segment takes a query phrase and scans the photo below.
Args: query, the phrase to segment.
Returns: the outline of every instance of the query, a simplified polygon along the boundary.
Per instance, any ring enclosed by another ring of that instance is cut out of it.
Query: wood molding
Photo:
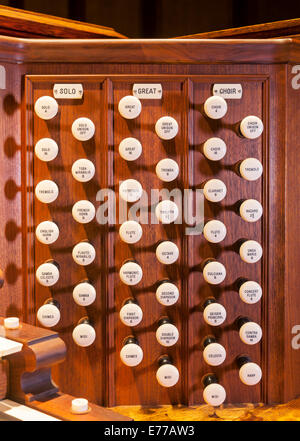
[[[220,39],[227,38],[234,39],[238,38],[249,39],[257,38],[261,39],[291,37],[299,38],[300,30],[300,17],[295,19],[278,21],[274,22],[245,26],[237,28],[232,28],[208,32],[187,35],[185,36],[175,37],[175,39]]]
[[[254,64],[267,64],[292,62],[299,59],[300,47],[300,42],[292,39],[262,40],[170,40],[164,39],[158,40],[65,40],[25,39],[2,36],[0,40],[0,60],[15,63],[53,62],[76,63],[119,63],[130,64],[141,63],[145,64],[158,63],[168,64],[172,63],[179,64],[200,64],[204,63],[215,64],[222,64],[226,63],[239,64],[247,63]]]
[[[91,24],[34,12],[12,8],[4,6],[0,6],[0,31],[1,35],[20,36],[30,38],[61,38],[65,39],[76,38],[127,38],[114,30],[113,28]]]
[[[22,323],[18,329],[14,330],[9,330],[3,327],[4,319],[0,317],[0,329],[1,335],[7,338],[23,344],[22,351],[3,357],[9,361],[9,397],[18,401],[27,403],[36,399],[48,397],[58,392],[58,388],[53,382],[51,376],[51,369],[53,365],[64,361],[66,353],[66,347],[64,342],[58,337],[58,333],[26,324]]]

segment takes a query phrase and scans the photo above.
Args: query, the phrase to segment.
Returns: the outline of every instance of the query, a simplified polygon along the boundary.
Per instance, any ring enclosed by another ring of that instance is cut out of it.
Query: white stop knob
[[[258,159],[254,158],[247,158],[241,162],[239,168],[241,176],[246,180],[250,181],[254,181],[260,178],[262,174],[263,170],[263,167],[261,163]]]
[[[250,139],[254,139],[259,137],[262,134],[264,127],[262,122],[261,119],[256,116],[251,115],[246,117],[241,121],[240,126],[240,131],[243,136]]]
[[[81,398],[76,398],[78,399],[73,399],[71,405],[71,412],[75,414],[83,414],[88,412],[89,410],[89,405],[88,400]]]
[[[51,161],[56,158],[57,155],[59,150],[57,143],[54,140],[50,138],[41,138],[35,145],[35,155],[41,160],[45,162],[47,162]]]
[[[43,96],[39,98],[38,98],[35,104],[34,108],[35,112],[39,118],[46,120],[53,119],[51,118],[55,117],[58,111],[58,104],[56,100],[52,97],[48,96]]]
[[[127,285],[134,285],[138,284],[141,280],[143,276],[143,272],[141,267],[135,262],[132,261],[124,263],[120,269],[119,273],[121,281]]]
[[[93,121],[88,118],[84,117],[80,117],[73,122],[71,130],[74,137],[76,139],[80,141],[86,141],[90,139],[94,136],[95,130],[95,126],[93,122]]]
[[[59,271],[58,267],[54,264],[49,262],[46,263],[42,264],[37,268],[36,273],[36,277],[39,283],[44,286],[53,286],[58,281],[59,277]]]
[[[203,234],[207,241],[211,242],[212,243],[218,243],[222,241],[223,241],[226,236],[227,231],[226,227],[221,221],[217,220],[211,220],[205,224],[203,231]]]
[[[41,323],[43,326],[48,327],[54,327],[59,321],[61,316],[58,307],[53,304],[49,303],[50,304],[45,304],[40,307],[37,312],[37,318],[40,324]]]
[[[156,123],[155,128],[156,133],[159,137],[160,138],[164,140],[168,140],[172,139],[177,135],[178,131],[178,124],[176,120],[172,117],[168,116],[164,116],[159,119]]]
[[[223,305],[215,302],[206,306],[203,312],[203,317],[206,323],[212,326],[218,326],[222,324],[225,321],[226,317],[226,311]]]
[[[223,117],[224,117],[227,112],[227,104],[225,100],[221,97],[217,96],[211,96],[205,101],[204,106],[204,110],[206,114],[209,118],[215,119],[219,119]]]
[[[174,304],[178,301],[179,295],[179,291],[176,285],[170,282],[162,282],[158,287],[156,291],[156,298],[159,303],[165,306],[170,306]]]
[[[174,365],[170,364],[163,364],[163,365],[159,367],[156,373],[156,377],[159,384],[164,387],[171,387],[177,384],[177,383],[179,379],[179,372],[177,368]]]
[[[170,200],[163,200],[157,204],[155,211],[155,214],[158,220],[164,224],[169,224],[173,222],[175,222],[178,217],[179,213],[178,207],[175,202],[174,202]]]
[[[166,323],[161,325],[157,328],[156,334],[156,338],[159,343],[163,346],[167,347],[175,345],[177,343],[179,336],[179,332],[177,328],[177,327],[170,323]]]
[[[72,337],[74,341],[78,346],[85,347],[92,345],[94,342],[96,337],[96,333],[95,330],[90,324],[86,323],[81,323],[74,328],[72,335]]]
[[[255,385],[259,383],[262,377],[262,371],[260,367],[260,366],[255,363],[251,362],[246,362],[248,363],[243,364],[241,368],[239,370],[239,377],[242,382],[243,383],[250,386]]]
[[[39,224],[36,229],[36,236],[39,241],[40,242],[44,244],[51,244],[55,242],[58,239],[59,235],[59,229],[57,225],[53,222],[49,221],[44,221]]]
[[[95,208],[93,204],[89,201],[85,200],[80,200],[73,205],[72,211],[72,215],[75,221],[76,221],[83,224],[91,222],[94,219],[95,215]]]
[[[75,286],[73,290],[73,298],[76,303],[81,306],[88,306],[92,304],[95,300],[96,296],[96,291],[95,289],[90,283],[86,282],[82,282]]]
[[[225,360],[226,358],[226,351],[224,347],[220,344],[215,342],[211,343],[206,346],[203,352],[203,357],[205,361],[208,365],[215,366],[221,365]]]
[[[241,326],[239,331],[239,335],[241,339],[245,344],[252,345],[259,343],[262,337],[262,330],[260,326],[256,323],[251,321],[246,323],[245,323]]]
[[[80,182],[87,182],[91,180],[94,176],[95,172],[95,168],[94,163],[87,159],[83,158],[79,159],[73,163],[71,172],[74,179]]]
[[[203,148],[203,152],[206,158],[212,161],[216,161],[220,160],[225,156],[227,148],[225,142],[220,138],[214,137],[209,139],[204,143]]]
[[[72,252],[72,256],[74,260],[78,265],[82,265],[85,266],[90,264],[94,261],[96,254],[95,248],[90,243],[86,242],[81,242],[76,245],[73,248]]]
[[[247,263],[254,263],[258,262],[261,258],[263,253],[261,245],[256,241],[252,240],[246,240],[241,246],[239,250],[239,253],[242,260]]]
[[[119,150],[120,156],[124,159],[128,161],[133,161],[139,158],[142,152],[142,145],[138,139],[130,137],[129,137],[122,140],[119,145]]]
[[[58,187],[56,183],[50,180],[44,180],[39,182],[36,186],[35,191],[35,195],[38,200],[43,203],[48,203],[46,204],[53,202],[57,199],[59,192],[59,191]]]
[[[172,159],[168,158],[165,158],[158,162],[156,166],[156,174],[158,178],[165,182],[170,182],[176,179],[179,173],[179,167],[177,163],[177,162]]]
[[[211,202],[219,202],[223,200],[225,198],[227,191],[226,184],[225,186],[224,182],[218,179],[212,179],[208,181],[207,181],[203,188],[203,193],[206,199]]]
[[[135,303],[131,302],[126,304],[121,308],[119,316],[122,323],[126,325],[127,326],[133,327],[138,325],[142,320],[143,316],[143,312],[139,305]]]
[[[263,211],[262,204],[261,206],[260,202],[254,199],[250,199],[243,201],[239,209],[240,215],[242,219],[248,222],[255,222],[259,220],[261,218]]]
[[[203,391],[203,398],[206,403],[212,406],[219,406],[225,401],[226,397],[226,392],[223,386],[217,383],[212,383],[205,387]]]
[[[262,289],[260,285],[257,282],[253,281],[246,281],[240,286],[239,291],[239,295],[242,301],[248,304],[254,304],[258,302],[261,299],[262,295]]]
[[[222,283],[224,280],[226,276],[226,270],[224,266],[224,265],[219,262],[215,261],[211,261],[206,264],[205,265],[203,269],[203,276],[206,282],[210,284],[216,285]]]
[[[121,360],[125,365],[130,367],[134,367],[138,365],[142,362],[143,358],[143,351],[141,347],[138,344],[134,343],[129,343],[124,345],[120,352],[120,356]]]
[[[176,244],[170,241],[163,241],[157,246],[156,251],[156,256],[159,261],[160,262],[164,264],[172,264],[177,261],[177,260],[179,256],[179,250]]]
[[[133,119],[138,117],[141,112],[142,108],[141,101],[137,98],[131,95],[129,95],[124,97],[119,101],[118,108],[120,115],[126,119]]]
[[[7,329],[18,329],[20,325],[20,322],[18,317],[9,317],[4,319],[4,327]]]
[[[119,188],[119,192],[120,196],[124,201],[129,202],[134,202],[138,201],[141,197],[143,192],[143,189],[141,185],[137,180],[133,179],[127,179],[120,184]]]
[[[136,243],[141,239],[143,231],[141,226],[138,222],[131,220],[125,222],[121,225],[119,230],[119,234],[122,240],[123,241],[130,244],[135,243]]]

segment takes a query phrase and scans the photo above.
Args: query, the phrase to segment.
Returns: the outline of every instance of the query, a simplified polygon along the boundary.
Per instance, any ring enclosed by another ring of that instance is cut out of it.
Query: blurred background
[[[175,0],[49,0],[0,0],[0,5],[13,7],[96,24],[111,27],[117,31],[131,38],[166,38],[229,28],[249,25],[300,17],[300,2],[287,0],[279,2],[268,0]]]

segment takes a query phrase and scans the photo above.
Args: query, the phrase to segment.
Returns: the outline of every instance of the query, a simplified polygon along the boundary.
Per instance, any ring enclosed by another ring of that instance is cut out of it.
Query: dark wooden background
[[[218,0],[209,2],[208,0],[69,0],[52,0],[46,3],[39,0],[0,0],[0,5],[4,5],[36,12],[93,23],[114,28],[119,32],[131,38],[165,38],[249,25],[300,17],[300,2],[288,0],[284,2],[276,0]]]

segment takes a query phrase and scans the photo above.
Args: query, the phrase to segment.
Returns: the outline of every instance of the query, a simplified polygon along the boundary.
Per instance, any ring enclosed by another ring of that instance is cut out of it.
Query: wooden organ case
[[[0,316],[18,315],[27,323],[50,326],[67,345],[67,359],[54,369],[54,378],[62,390],[104,406],[182,404],[203,404],[203,388],[216,380],[226,390],[226,403],[276,403],[291,399],[300,394],[298,342],[300,302],[297,290],[299,255],[299,139],[297,135],[297,122],[300,116],[298,76],[300,60],[299,42],[292,39],[262,40],[89,40],[36,40],[2,37],[0,41],[1,83],[1,221],[3,226],[0,257],[6,283],[1,291]],[[174,205],[160,206],[157,220],[151,195],[151,189],[177,190],[183,197],[175,202],[184,222],[174,221]],[[141,187],[149,200],[142,198],[137,217],[149,221],[126,225],[120,235],[121,199],[130,199],[126,209],[131,209],[141,196]],[[204,224],[215,220],[205,234],[187,224],[183,209],[187,204],[189,213],[198,211],[204,203]],[[241,360],[256,363],[241,382]],[[126,366],[119,355],[127,344],[128,363],[140,362],[135,366]],[[244,384],[259,374],[256,364],[261,368],[262,378],[254,385]],[[109,211],[109,222],[100,222],[115,199],[116,212]],[[204,361],[204,349],[209,343],[217,344]],[[242,218],[240,205],[249,202]],[[140,234],[140,226],[143,234],[135,243],[131,236]],[[219,365],[213,357],[222,357]]]

